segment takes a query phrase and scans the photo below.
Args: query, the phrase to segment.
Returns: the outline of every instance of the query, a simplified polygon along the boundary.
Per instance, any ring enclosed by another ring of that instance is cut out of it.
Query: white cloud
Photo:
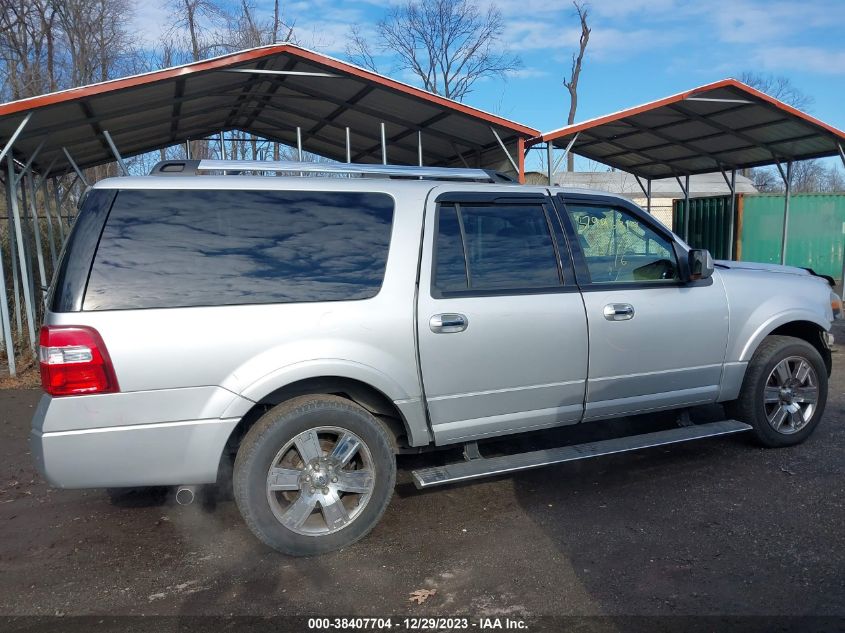
[[[505,75],[509,78],[517,79],[546,77],[550,75],[549,71],[537,68],[521,68],[513,70],[506,71]]]
[[[797,70],[822,74],[845,75],[845,50],[832,51],[810,46],[774,46],[759,48],[755,54],[755,61],[757,66],[770,71]]]

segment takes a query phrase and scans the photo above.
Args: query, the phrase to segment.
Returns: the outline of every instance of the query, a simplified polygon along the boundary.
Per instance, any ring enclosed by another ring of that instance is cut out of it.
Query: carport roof
[[[815,118],[734,79],[726,79],[640,106],[552,131],[530,140],[529,145],[550,141],[555,147],[568,147],[574,153],[644,178],[650,179],[698,174],[731,169],[741,169],[792,161],[840,155],[845,144],[845,133]]]
[[[350,128],[352,162],[381,162],[381,122],[385,123],[389,163],[418,164],[417,132],[421,132],[425,165],[469,165],[496,168],[507,162],[496,133],[514,157],[519,141],[539,135],[539,131],[289,43],[265,46],[186,65],[44,95],[0,105],[0,146],[5,145],[28,115],[32,116],[12,145],[15,158],[25,163],[44,143],[31,165],[35,171],[48,176],[66,173],[71,167],[64,148],[81,169],[115,160],[104,131],[109,133],[120,153],[126,157],[229,130],[242,130],[296,147],[297,128],[301,129],[304,149],[340,161],[346,161],[346,127]]]

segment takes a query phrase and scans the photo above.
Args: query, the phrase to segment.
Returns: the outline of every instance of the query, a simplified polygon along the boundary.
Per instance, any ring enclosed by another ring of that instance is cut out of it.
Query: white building
[[[618,171],[610,172],[557,172],[554,177],[555,185],[604,191],[625,196],[644,208],[646,207],[646,198],[635,177],[629,173]],[[678,182],[673,178],[652,180],[651,189],[652,197],[651,212],[667,226],[672,226],[672,204],[674,199],[684,199],[684,194]],[[690,176],[690,197],[703,197],[729,195],[730,190],[721,173]],[[736,174],[736,193],[757,193],[750,179]],[[547,184],[547,176],[538,172],[529,172],[526,176],[526,182],[530,184]]]

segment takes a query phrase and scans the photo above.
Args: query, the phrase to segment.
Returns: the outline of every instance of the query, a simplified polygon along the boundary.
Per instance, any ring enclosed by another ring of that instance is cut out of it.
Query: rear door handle
[[[461,332],[467,329],[468,324],[468,320],[465,315],[457,313],[445,313],[431,316],[429,324],[431,331],[435,333],[454,333]]]
[[[623,303],[615,303],[606,305],[603,310],[604,318],[610,321],[616,321],[629,320],[633,318],[635,313],[632,305]]]

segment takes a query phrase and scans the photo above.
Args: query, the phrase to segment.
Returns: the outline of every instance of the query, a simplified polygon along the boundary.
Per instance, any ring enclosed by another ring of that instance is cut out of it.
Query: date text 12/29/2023
[[[481,630],[514,630],[527,631],[528,627],[524,620],[507,617],[486,617],[474,619],[463,617],[395,617],[377,618],[357,617],[339,618],[308,618],[308,631],[346,630],[350,631],[379,630],[438,631]]]

